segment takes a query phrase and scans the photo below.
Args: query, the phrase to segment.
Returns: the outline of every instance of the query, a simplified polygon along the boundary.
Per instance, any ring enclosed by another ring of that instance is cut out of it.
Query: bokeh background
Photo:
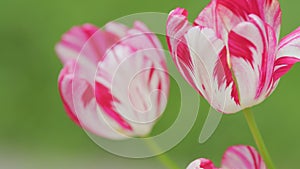
[[[64,169],[103,169],[126,168],[130,169],[139,168],[152,168],[161,169],[165,168],[154,158],[144,159],[128,159],[115,156],[103,150],[90,140],[86,133],[74,124],[66,115],[61,102],[57,88],[57,77],[62,66],[56,56],[54,46],[60,39],[61,35],[71,27],[75,25],[79,25],[87,22],[102,26],[109,21],[120,17],[139,12],[162,12],[166,13],[178,6],[188,9],[191,22],[209,1],[207,0],[196,1],[168,0],[154,0],[150,1],[132,0],[128,1],[114,0],[92,0],[78,1],[64,0],[38,1],[34,0],[14,1],[2,0],[0,4],[0,80],[0,168],[23,169],[59,168]],[[300,65],[296,65],[282,80],[275,93],[263,103],[253,109],[265,141],[278,168],[283,169],[298,168],[300,149],[300,136],[299,132],[300,124],[299,101],[300,87]],[[201,106],[196,124],[186,138],[177,146],[167,153],[173,159],[183,168],[191,161],[199,157],[206,157],[212,159],[216,164],[220,163],[222,154],[228,146],[239,144],[246,144],[255,145],[248,129],[242,113],[224,116],[217,130],[206,144],[199,144],[198,139],[209,105],[201,98]],[[281,36],[285,35],[300,26],[299,11],[300,0],[281,0],[281,5],[283,13]],[[166,114],[165,119],[174,119],[173,106],[169,104]],[[158,125],[166,128],[171,121]],[[176,86],[170,91],[176,93]]]

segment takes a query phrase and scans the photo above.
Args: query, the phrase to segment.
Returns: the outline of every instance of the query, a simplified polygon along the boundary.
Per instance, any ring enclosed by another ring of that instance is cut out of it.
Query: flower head
[[[233,146],[227,149],[223,156],[220,169],[266,169],[265,163],[264,162],[259,154],[253,147],[249,146],[240,145],[238,146]],[[187,168],[188,169],[218,169],[218,167],[215,167],[212,161],[209,160],[204,158],[200,158],[192,162]]]
[[[71,119],[83,128],[91,132],[100,136],[112,139],[120,139],[129,136],[143,136],[149,133],[156,120],[164,110],[166,105],[169,88],[169,77],[168,77],[165,57],[160,43],[156,36],[141,22],[135,22],[133,28],[129,28],[122,24],[111,22],[102,30],[93,25],[89,24],[74,27],[64,34],[61,40],[56,47],[56,51],[64,66],[59,75],[59,89],[64,106]]]
[[[217,110],[224,113],[234,113],[249,107],[259,104],[269,96],[275,89],[280,79],[294,64],[300,60],[300,28],[285,37],[278,44],[281,22],[281,12],[279,2],[275,0],[212,0],[208,6],[201,12],[192,25],[188,23],[187,17],[188,13],[185,9],[177,8],[170,13],[167,23],[167,39],[172,57],[180,72],[187,81]]]

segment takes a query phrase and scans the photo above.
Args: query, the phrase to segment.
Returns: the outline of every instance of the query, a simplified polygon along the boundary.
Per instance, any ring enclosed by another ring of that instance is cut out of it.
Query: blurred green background
[[[133,0],[129,1],[111,0],[91,1],[93,0],[78,1],[64,0],[38,1],[34,0],[14,1],[2,0],[0,4],[0,53],[1,57],[0,68],[0,106],[1,110],[0,123],[0,168],[21,168],[70,168],[105,169],[122,167],[130,169],[135,168],[152,168],[163,169],[162,165],[154,158],[138,160],[128,159],[115,156],[104,151],[91,141],[87,135],[70,120],[65,113],[57,89],[57,76],[62,67],[54,52],[54,44],[59,41],[62,34],[74,25],[78,25],[88,22],[101,26],[111,20],[138,12],[162,12],[166,13],[178,6],[188,9],[191,22],[209,1],[207,0],[195,1],[163,0],[155,0],[149,1]],[[300,124],[299,101],[300,87],[300,65],[296,65],[282,80],[274,94],[263,103],[254,108],[257,121],[274,161],[280,169],[298,168],[300,149],[300,136],[299,132]],[[212,159],[216,164],[220,163],[222,154],[228,146],[239,144],[246,144],[255,145],[250,134],[242,113],[224,116],[222,121],[217,130],[208,142],[199,145],[198,139],[209,105],[202,99],[201,106],[196,124],[183,142],[167,153],[184,169],[188,163],[199,157],[206,157]],[[283,14],[281,37],[300,26],[299,11],[300,0],[282,0],[281,5]],[[175,116],[171,112],[173,107],[168,107],[168,116]]]

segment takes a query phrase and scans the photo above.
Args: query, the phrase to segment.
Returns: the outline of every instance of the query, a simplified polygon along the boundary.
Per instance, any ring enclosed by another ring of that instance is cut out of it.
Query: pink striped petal
[[[105,25],[105,29],[106,31],[118,36],[120,39],[126,36],[127,33],[129,29],[128,27],[120,23],[112,22],[110,22]]]
[[[166,31],[168,44],[170,49],[171,53],[174,53],[176,51],[176,47],[179,42],[185,34],[191,27],[187,19],[188,13],[185,9],[181,8],[177,8],[170,12],[170,13],[168,17]]]
[[[76,59],[80,54],[81,59],[88,60],[89,64],[96,65],[98,61],[102,58],[107,49],[111,47],[119,39],[116,35],[109,32],[99,30],[96,26],[89,24],[84,24],[86,25],[73,27],[73,28],[63,35],[61,40],[56,46],[56,51],[59,57],[64,64],[70,60]]]
[[[141,30],[147,28],[142,25],[137,25],[142,27],[137,28],[136,24],[136,30],[132,31],[128,31],[128,36],[126,36],[122,42],[110,50],[102,61],[99,63],[96,78],[95,93],[98,104],[105,114],[110,117],[112,125],[128,135],[143,136],[149,133],[158,117],[160,117],[166,106],[169,87],[169,80],[166,66],[166,62],[158,40],[153,33],[148,32],[144,34]]]
[[[77,117],[74,106],[72,92],[72,86],[74,75],[75,65],[75,61],[70,61],[66,63],[64,67],[61,71],[59,75],[58,84],[60,95],[62,99],[64,107],[66,111],[69,116],[76,124],[80,125],[79,119]]]
[[[188,12],[185,9],[181,8],[176,8],[175,10],[171,11],[168,18],[166,30],[168,46],[170,51],[172,55],[173,58],[175,53],[179,54],[179,58],[184,61],[187,66],[190,62],[190,58],[186,58],[184,57],[189,57],[189,53],[185,53],[189,51],[187,51],[181,48],[177,49],[181,44],[181,43],[185,44],[184,41],[184,36],[186,33],[191,27],[187,19]],[[181,47],[186,49],[186,45],[185,47]]]
[[[76,65],[75,61],[70,61],[66,63],[60,74],[58,84],[59,82],[59,89],[62,100],[66,111],[70,118],[77,124],[88,131],[100,136],[107,138],[114,139],[118,139],[125,138],[125,136],[115,131],[109,126],[107,124],[104,119],[100,118],[97,112],[95,99],[93,93],[93,89],[87,81],[83,79],[78,80],[77,78],[75,81],[74,72]]]
[[[278,49],[276,60],[274,68],[274,76],[273,74],[274,81],[277,81],[291,69],[294,64],[300,61],[300,27],[282,39],[280,42]]]
[[[260,0],[259,3],[260,4],[264,3],[264,7],[261,12],[262,14],[263,12],[263,21],[270,25],[275,32],[277,40],[278,42],[279,38],[281,25],[281,11],[280,4],[278,0]]]
[[[276,82],[292,68],[294,64],[300,61],[300,58],[292,57],[288,57],[289,56],[285,57],[281,57],[276,60],[275,65],[275,70],[273,76],[274,82]]]
[[[253,147],[249,146],[239,145],[241,146],[233,146],[228,149],[227,150],[224,155],[222,159],[222,168],[227,169],[266,169],[265,163],[259,154]]]
[[[229,33],[228,40],[231,66],[236,82],[238,90],[240,100],[242,108],[247,108],[259,103],[265,99],[266,94],[272,83],[272,79],[274,60],[276,45],[276,36],[272,29],[255,15],[252,15],[248,17],[251,18],[249,22],[243,22],[239,24]]]
[[[214,72],[213,74],[216,79],[218,83],[218,88],[220,89],[225,84],[226,89],[227,88],[231,88],[231,99],[233,99],[236,105],[240,105],[240,100],[237,85],[235,81],[234,82],[234,77],[231,71],[231,69],[228,60],[228,53],[226,47],[224,46],[222,50],[221,50],[219,54],[218,59],[214,68]]]
[[[189,166],[185,169],[218,169],[218,168],[214,166],[213,162],[207,159],[201,158],[199,159],[198,159],[189,164]]]
[[[216,31],[219,38],[227,39],[227,33],[238,24],[241,22],[247,21],[249,20],[248,16],[251,14],[257,15],[259,17],[265,22],[271,26],[276,31],[277,35],[277,40],[279,37],[281,21],[281,11],[280,6],[278,0],[254,0],[250,1],[246,0],[213,0],[199,15],[195,21],[195,25],[212,28]]]
[[[168,18],[166,32],[167,36],[167,40],[169,49],[174,62],[182,75],[185,79],[193,88],[197,90],[196,84],[194,83],[192,69],[192,62],[191,60],[189,48],[188,48],[186,40],[184,36],[191,27],[187,19],[188,12],[184,9],[182,8],[178,8],[172,11],[171,11]]]
[[[188,31],[185,37],[189,48],[191,60],[191,65],[192,65],[190,70],[192,79],[195,83],[197,89],[210,104],[217,110],[221,112],[227,113],[231,113],[240,110],[240,106],[236,102],[237,93],[234,90],[234,84],[231,73],[228,67],[227,60],[224,61],[224,52],[226,57],[226,49],[224,45],[224,42],[217,38],[215,32],[211,29],[206,28],[202,29],[199,27],[194,27]]]
[[[149,30],[145,24],[139,21],[135,21],[134,23],[134,27],[128,31],[127,36],[126,34],[127,41],[125,38],[123,42],[123,43],[131,46],[135,48],[136,49],[155,49],[157,50],[162,49],[162,46],[160,42],[156,36],[153,32]],[[141,43],[142,42],[144,43]]]
[[[216,33],[217,37],[221,39],[226,39],[227,34],[229,30],[224,26],[224,22],[218,13],[217,6],[217,0],[212,0],[200,13],[196,19],[195,18],[194,24],[195,26],[199,26],[203,28],[209,28],[213,29]]]

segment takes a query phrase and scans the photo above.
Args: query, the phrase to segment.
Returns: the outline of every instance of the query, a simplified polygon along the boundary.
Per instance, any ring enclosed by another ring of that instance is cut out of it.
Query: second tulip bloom
[[[261,103],[264,100],[274,91],[280,79],[294,64],[300,60],[300,29],[295,30],[294,32],[288,35],[278,43],[281,21],[281,12],[278,0],[255,0],[251,1],[243,0],[212,0],[210,4],[202,11],[192,25],[189,24],[187,18],[188,13],[185,9],[177,8],[170,13],[167,23],[167,39],[172,57],[180,72],[189,83],[217,110],[224,113],[234,113]]]

